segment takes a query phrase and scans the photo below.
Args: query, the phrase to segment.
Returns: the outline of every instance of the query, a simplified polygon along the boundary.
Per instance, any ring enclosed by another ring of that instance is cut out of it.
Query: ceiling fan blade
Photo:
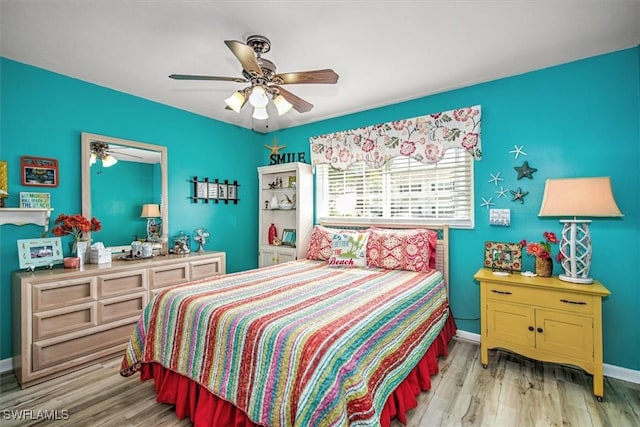
[[[234,40],[226,40],[225,43],[227,46],[241,63],[245,71],[252,75],[259,76],[263,76],[262,70],[256,58],[256,55],[253,49],[249,46],[241,42]]]
[[[323,70],[306,71],[278,74],[274,76],[274,80],[280,84],[335,84],[340,76],[331,69],[321,69]],[[277,80],[281,80],[281,82]]]
[[[308,102],[288,91],[276,85],[270,86],[276,88],[283,97],[292,105],[295,110],[301,113],[310,111],[314,105]]]
[[[245,83],[249,81],[245,79],[238,77],[224,77],[212,76],[192,75],[176,74],[172,74],[168,77],[177,80],[202,80],[225,81],[231,81],[239,83]]]

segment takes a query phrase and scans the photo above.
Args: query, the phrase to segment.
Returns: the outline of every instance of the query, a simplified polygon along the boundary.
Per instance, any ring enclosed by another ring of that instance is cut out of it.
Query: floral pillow
[[[433,230],[419,229],[409,229],[403,230],[371,228],[367,248],[367,265],[370,267],[426,272],[435,268],[435,247],[437,235]]]
[[[339,267],[364,267],[367,265],[366,254],[367,244],[369,236],[369,232],[340,232],[333,235],[332,248],[332,253],[329,259],[329,265]]]

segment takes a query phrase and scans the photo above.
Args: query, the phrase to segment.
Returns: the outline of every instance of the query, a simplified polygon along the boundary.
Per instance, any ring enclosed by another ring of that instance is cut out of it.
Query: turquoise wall
[[[639,48],[633,48],[572,63],[346,116],[281,131],[268,136],[271,142],[276,137],[280,145],[287,145],[286,151],[309,153],[308,140],[312,136],[478,104],[482,105],[482,139],[483,159],[474,163],[475,201],[475,229],[451,231],[450,284],[451,303],[459,329],[479,334],[479,287],[472,277],[483,262],[483,242],[488,241],[518,242],[523,239],[541,241],[543,231],[554,231],[559,235],[562,227],[556,219],[537,218],[546,178],[592,176],[611,176],[616,200],[624,215],[624,219],[595,219],[590,227],[594,246],[591,275],[605,284],[612,293],[603,303],[604,331],[604,363],[640,370],[640,291],[635,278],[640,259],[637,243],[640,239],[640,129],[640,95]],[[507,228],[489,226],[487,209],[479,207],[482,199],[492,197],[496,208],[511,208],[511,226]],[[524,204],[511,201],[512,197],[496,199],[496,186],[488,180],[499,171],[504,188],[528,190]],[[519,179],[513,167],[522,165],[525,160],[537,170],[532,179]],[[527,155],[514,159],[514,145],[523,146]],[[533,270],[533,260],[525,256],[524,269]],[[561,267],[556,265],[554,274],[561,273]],[[267,155],[263,153],[263,163],[268,162]]]
[[[15,168],[21,154],[59,158],[61,166],[61,187],[50,191],[56,212],[80,212],[79,132],[85,131],[164,145],[169,148],[170,208],[171,234],[203,225],[210,228],[214,239],[211,247],[227,251],[230,272],[256,266],[256,253],[257,193],[256,166],[269,164],[268,151],[262,147],[277,138],[279,145],[287,145],[285,152],[304,152],[309,160],[308,140],[312,136],[477,104],[482,105],[483,121],[482,127],[483,159],[475,164],[475,229],[451,231],[451,302],[460,329],[479,334],[479,286],[471,277],[482,264],[484,241],[541,240],[543,231],[561,232],[558,220],[537,218],[545,178],[611,175],[617,201],[625,218],[596,220],[591,225],[594,248],[592,276],[603,282],[613,294],[604,301],[604,363],[640,370],[640,312],[640,292],[635,284],[633,267],[640,264],[639,250],[640,224],[638,188],[640,183],[640,49],[634,48],[547,69],[263,135],[17,63],[2,59],[2,142],[0,158],[9,162],[11,205],[16,205],[15,195],[21,190]],[[0,316],[0,360],[10,356],[10,272],[17,269],[15,239],[37,237],[41,229],[34,226],[3,226],[0,230],[1,259]],[[239,180],[241,203],[236,206],[195,205],[187,200],[192,190],[185,181],[194,175]],[[489,227],[487,209],[480,208],[481,198],[493,196],[498,208],[511,208],[511,228]],[[505,188],[529,191],[524,204],[511,201],[511,197],[496,199],[495,186],[487,181],[499,171]],[[537,170],[533,180],[517,180],[514,168],[526,160]],[[513,145],[523,145],[528,155],[514,160]],[[525,259],[525,269],[533,269],[532,259]]]
[[[257,230],[257,168],[260,158],[263,135],[133,96],[2,58],[0,62],[0,123],[0,159],[8,161],[10,194],[6,206],[18,206],[19,191],[50,191],[54,217],[61,213],[72,214],[81,213],[81,183],[80,132],[93,133],[167,146],[168,151],[170,236],[181,230],[190,233],[197,227],[207,227],[212,235],[207,248],[227,251],[227,271],[238,271],[257,267],[257,247],[255,237]],[[11,356],[11,272],[18,269],[16,240],[40,237],[43,228],[33,225],[18,226],[6,225],[0,227],[0,360]],[[236,180],[240,183],[238,204],[195,204],[189,200],[193,185],[187,181],[194,176]],[[19,163],[22,155],[57,158],[59,162],[60,184],[58,188],[24,187],[20,184]],[[126,188],[115,188],[124,192]]]

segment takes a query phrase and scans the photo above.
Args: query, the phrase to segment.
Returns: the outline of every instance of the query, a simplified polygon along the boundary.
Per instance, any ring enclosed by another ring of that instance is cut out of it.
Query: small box
[[[95,248],[91,248],[90,253],[90,263],[98,264],[111,263],[112,261],[111,253],[111,249],[107,248],[100,248],[102,249]]]

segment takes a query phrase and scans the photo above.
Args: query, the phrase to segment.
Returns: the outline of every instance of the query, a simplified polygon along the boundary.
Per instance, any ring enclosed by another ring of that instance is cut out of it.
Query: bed
[[[430,243],[428,268],[409,272],[422,262],[406,266],[407,253],[397,258],[399,268],[370,267],[354,268],[337,267],[326,259],[326,241],[322,252],[318,250],[317,225],[309,249],[309,258],[278,265],[196,281],[164,290],[146,307],[130,340],[122,362],[121,375],[128,376],[140,371],[142,380],[154,379],[158,401],[175,405],[178,418],[190,417],[195,426],[388,426],[394,417],[405,423],[405,412],[417,405],[416,395],[430,388],[430,376],[437,372],[437,356],[447,355],[447,346],[456,329],[448,304],[447,267],[447,228],[440,228],[439,238]],[[365,247],[370,255],[381,253],[382,249],[372,244],[371,237]]]

